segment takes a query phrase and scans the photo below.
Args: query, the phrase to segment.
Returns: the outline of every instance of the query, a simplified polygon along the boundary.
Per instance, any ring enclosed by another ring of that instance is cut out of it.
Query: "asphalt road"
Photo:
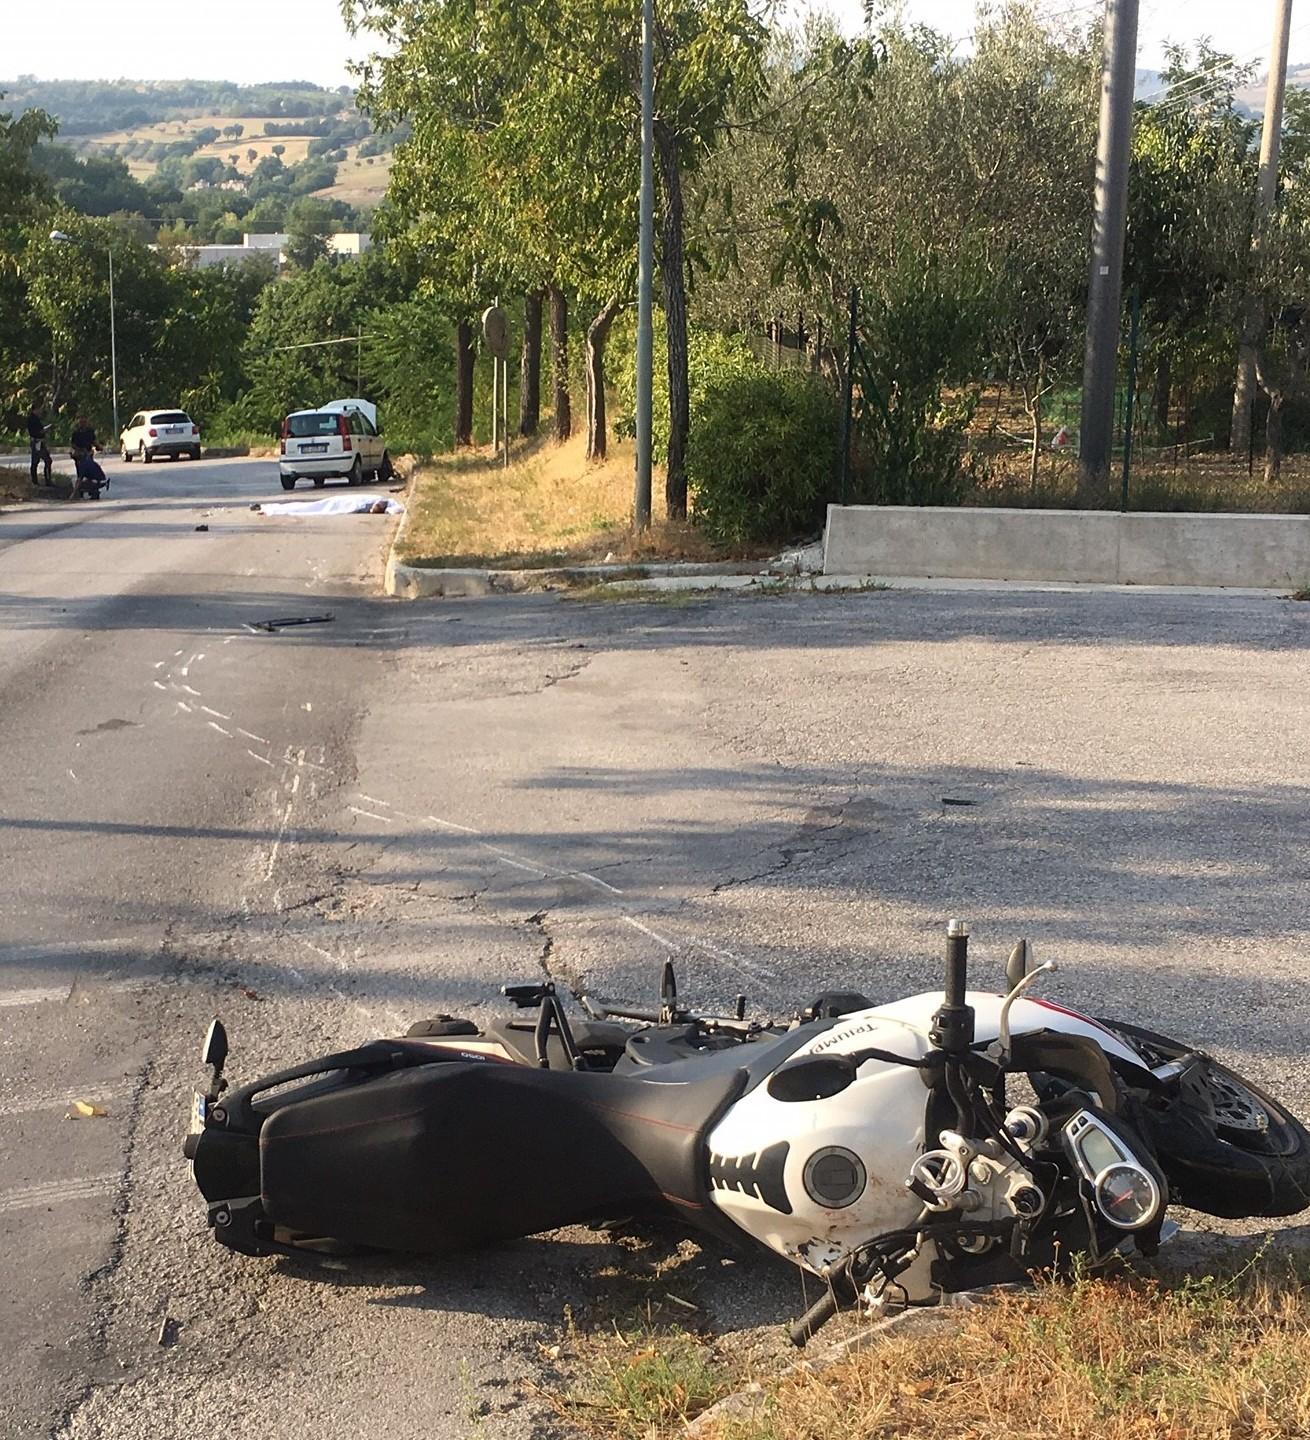
[[[577,1231],[451,1261],[296,1264],[234,1258],[208,1240],[179,1148],[200,1033],[217,1010],[232,1031],[231,1077],[388,1032],[439,1009],[485,1016],[502,980],[550,973],[603,993],[650,994],[665,954],[675,953],[685,993],[718,1005],[745,991],[752,1010],[782,1013],[831,984],[886,998],[938,984],[945,917],[967,915],[984,978],[1020,933],[1063,963],[1047,994],[1207,1044],[1310,1115],[1305,938],[1310,607],[1270,597],[926,591],[598,605],[551,596],[407,605],[374,598],[386,520],[261,521],[248,502],[280,495],[271,461],[113,468],[112,501],[0,515],[0,720],[8,747],[0,858],[8,877],[0,917],[0,1434],[124,1439],[216,1429],[242,1437],[538,1435],[560,1433],[534,1390],[566,1315],[622,1300],[629,1275],[601,1237]],[[765,1346],[801,1298],[791,1274],[690,1249],[667,1258],[659,1289],[696,1303],[717,1330]],[[245,620],[326,610],[331,624],[252,636]],[[76,1097],[102,1103],[105,1118],[63,1118]]]

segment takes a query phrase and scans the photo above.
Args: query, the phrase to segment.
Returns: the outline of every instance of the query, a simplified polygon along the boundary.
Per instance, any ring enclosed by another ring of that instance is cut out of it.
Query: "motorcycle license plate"
[[[204,1131],[207,1113],[207,1099],[201,1092],[194,1092],[190,1110],[190,1116],[189,1133],[198,1134]]]
[[[326,442],[319,443],[303,444],[300,447],[300,454],[326,453],[328,446]]]

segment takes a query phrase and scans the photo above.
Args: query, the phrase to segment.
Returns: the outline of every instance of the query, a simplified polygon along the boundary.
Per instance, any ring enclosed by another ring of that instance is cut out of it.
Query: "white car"
[[[197,461],[201,456],[200,431],[189,415],[179,409],[169,410],[149,410],[136,412],[120,435],[120,451],[124,463],[138,457],[145,463],[151,463],[157,456],[167,455],[175,459],[184,454]]]
[[[330,477],[344,477],[349,485],[361,484],[366,479],[386,481],[394,474],[384,438],[378,429],[376,408],[365,399],[331,401],[317,409],[293,412],[285,417],[282,426],[280,448],[280,476],[283,489],[292,491],[298,478],[309,478],[319,487]]]

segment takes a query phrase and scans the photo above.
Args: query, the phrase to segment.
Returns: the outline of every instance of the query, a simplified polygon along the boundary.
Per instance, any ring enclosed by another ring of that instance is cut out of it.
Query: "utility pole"
[[[1138,0],[1106,0],[1094,216],[1080,432],[1079,503],[1088,509],[1102,506],[1108,498],[1122,285],[1122,276],[1139,10]]]
[[[1250,452],[1257,349],[1266,318],[1263,304],[1258,292],[1258,272],[1266,225],[1276,205],[1282,120],[1291,20],[1292,0],[1277,0],[1262,131],[1257,192],[1251,249],[1250,284],[1243,314],[1230,435],[1230,454],[1244,455]]]
[[[640,198],[639,211],[638,310],[636,368],[636,469],[634,503],[634,527],[639,532],[650,528],[652,507],[652,395],[653,361],[652,304],[654,183],[653,178],[653,129],[654,83],[653,76],[654,0],[643,0],[642,41]]]

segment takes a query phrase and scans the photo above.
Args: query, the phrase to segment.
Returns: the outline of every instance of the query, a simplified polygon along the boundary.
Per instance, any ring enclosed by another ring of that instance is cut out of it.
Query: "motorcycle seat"
[[[509,1238],[616,1215],[675,1211],[692,1223],[716,1225],[708,1189],[706,1133],[748,1083],[741,1067],[678,1083],[657,1083],[604,1074],[548,1071],[490,1060],[421,1065],[284,1106],[268,1116],[260,1131],[261,1204],[269,1220],[294,1232],[391,1249],[438,1251]]]

